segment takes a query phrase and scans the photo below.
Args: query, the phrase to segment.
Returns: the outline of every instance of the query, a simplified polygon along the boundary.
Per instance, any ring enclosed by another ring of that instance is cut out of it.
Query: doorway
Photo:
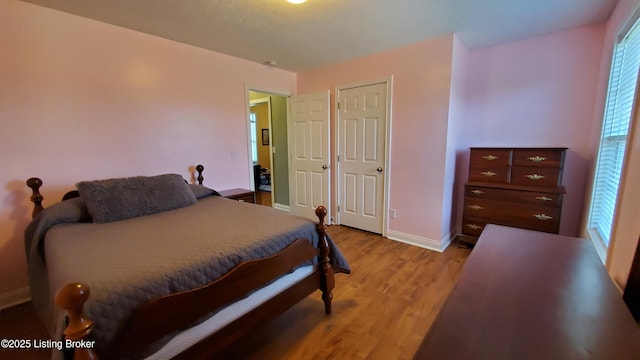
[[[286,97],[281,95],[253,90],[248,90],[249,107],[248,134],[250,149],[250,171],[251,187],[256,193],[256,203],[289,211],[288,163],[287,152],[288,154],[286,122],[287,118]]]
[[[341,224],[376,233],[386,236],[387,222],[387,206],[389,175],[390,110],[389,100],[390,78],[382,81],[341,87],[337,89],[337,112],[338,180],[338,220]]]

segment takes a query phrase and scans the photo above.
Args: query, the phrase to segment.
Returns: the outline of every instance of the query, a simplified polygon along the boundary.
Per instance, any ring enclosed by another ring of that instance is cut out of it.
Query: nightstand
[[[255,193],[249,190],[240,188],[233,188],[235,189],[224,190],[219,192],[221,196],[242,202],[255,203]]]

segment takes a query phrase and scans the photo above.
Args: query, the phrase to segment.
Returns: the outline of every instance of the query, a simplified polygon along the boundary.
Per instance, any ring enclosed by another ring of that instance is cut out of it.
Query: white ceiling
[[[300,5],[294,5],[282,0],[22,0],[66,12],[261,63],[276,59],[277,67],[292,71],[306,70],[400,46],[415,43],[431,37],[454,33],[470,48],[484,47],[568,29],[573,27],[604,22],[608,19],[618,0],[310,0]]]

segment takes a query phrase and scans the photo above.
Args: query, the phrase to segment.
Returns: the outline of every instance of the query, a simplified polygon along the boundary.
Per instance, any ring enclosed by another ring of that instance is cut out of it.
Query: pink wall
[[[456,35],[454,39],[452,66],[452,76],[450,88],[449,117],[447,136],[445,179],[443,210],[444,215],[449,221],[443,223],[442,231],[450,231],[455,235],[461,232],[458,228],[461,221],[463,188],[467,178],[468,154],[465,143],[459,144],[465,139],[460,139],[459,133],[463,130],[468,120],[466,112],[466,98],[468,70],[471,59],[469,50]]]
[[[442,229],[443,217],[442,213],[445,154],[452,48],[453,35],[449,35],[323,68],[298,73],[298,93],[308,93],[330,89],[332,100],[331,118],[332,132],[336,121],[334,107],[335,90],[337,86],[393,76],[392,103],[391,175],[389,207],[397,210],[397,219],[390,219],[389,231],[396,231],[438,241],[443,237]]]
[[[585,184],[593,152],[591,132],[604,29],[604,25],[594,25],[484,49],[468,50],[457,38],[445,37],[316,70],[300,73],[298,77],[298,88],[301,93],[334,88],[339,85],[393,75],[393,94],[390,208],[398,209],[398,219],[390,219],[389,230],[436,240],[444,239],[461,218],[462,184],[466,181],[468,161],[468,146],[560,146],[569,148],[563,182],[567,186],[561,230],[563,234],[578,235],[583,211]]]
[[[604,25],[594,25],[488,48],[453,53],[456,61],[459,55],[464,65],[458,66],[464,74],[464,92],[457,111],[452,121],[462,125],[455,128],[458,153],[458,182],[463,184],[467,177],[468,157],[468,147],[476,146],[531,147],[568,147],[563,179],[567,192],[563,206],[560,233],[568,235],[578,235],[583,211],[585,184],[593,152],[591,132],[602,48]],[[462,188],[458,188],[459,209],[462,201]],[[461,218],[461,210],[458,210],[458,225]]]
[[[569,146],[565,182],[568,190],[562,223],[562,233],[575,235],[579,232],[591,168],[595,154],[614,32],[640,1],[621,0],[609,24],[586,27],[484,49],[468,50],[453,34],[323,68],[295,74],[240,60],[235,58],[13,0],[0,0],[0,43],[4,48],[0,61],[0,157],[2,189],[0,193],[0,305],[7,294],[22,293],[27,283],[22,233],[30,217],[31,207],[24,179],[38,175],[45,180],[45,203],[50,204],[80,179],[176,172],[188,177],[194,164],[205,164],[205,182],[216,189],[249,185],[246,127],[245,84],[283,94],[331,89],[333,98],[336,86],[393,76],[390,208],[397,209],[397,219],[390,219],[389,231],[437,241],[446,239],[452,227],[460,222],[460,191],[467,175],[468,146]],[[629,185],[638,181],[638,172],[627,179],[616,244],[611,254],[610,270],[619,283],[628,275],[631,251],[638,236],[638,190]],[[637,145],[640,136],[634,136],[633,170],[640,164]]]
[[[296,75],[243,60],[14,0],[0,0],[0,42],[2,49],[0,60],[0,183],[4,185],[0,190],[0,304],[4,295],[21,296],[27,284],[23,239],[23,231],[30,217],[31,207],[24,181],[33,175],[44,179],[45,204],[51,204],[79,180],[123,176],[177,172],[189,178],[192,167],[199,163],[205,165],[205,184],[218,189],[249,185],[249,162],[247,154],[245,83],[283,93],[295,93]]]
[[[613,232],[606,263],[610,273],[614,280],[623,288],[626,284],[633,258],[640,234],[640,188],[637,184],[640,184],[640,112],[637,99],[636,101],[636,113],[632,120],[631,129],[632,131],[627,149],[627,160],[619,194],[620,199]],[[595,125],[592,130],[592,139],[595,144],[593,150],[595,159],[600,134],[611,62],[611,55],[616,42],[618,33],[632,15],[640,6],[640,0],[620,0],[607,24],[602,55],[598,86],[598,96],[593,116]]]

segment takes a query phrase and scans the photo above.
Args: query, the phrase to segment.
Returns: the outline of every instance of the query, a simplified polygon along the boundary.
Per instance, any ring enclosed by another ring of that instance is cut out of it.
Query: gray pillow
[[[105,223],[161,212],[195,204],[197,200],[189,186],[179,174],[165,174],[154,176],[143,176],[79,182],[77,186],[80,195],[86,202],[88,210],[95,223]]]

